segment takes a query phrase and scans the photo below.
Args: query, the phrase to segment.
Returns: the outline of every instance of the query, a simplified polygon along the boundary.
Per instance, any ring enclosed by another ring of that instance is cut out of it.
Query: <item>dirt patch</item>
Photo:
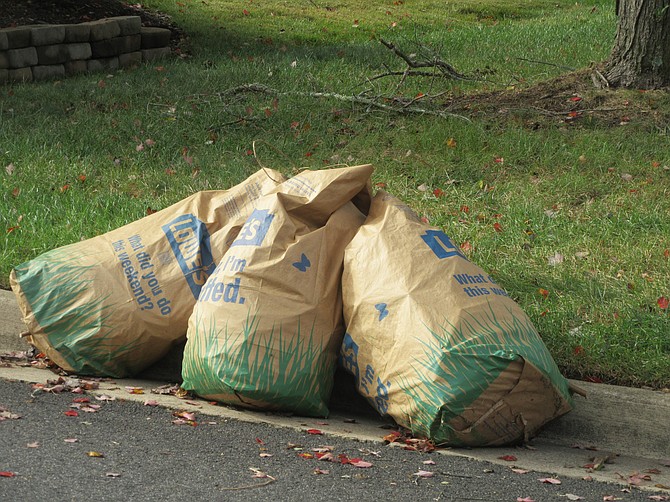
[[[451,100],[446,104],[450,112],[463,114],[471,117],[476,116],[492,118],[508,118],[512,116],[522,121],[524,125],[534,129],[550,125],[563,124],[577,126],[593,125],[618,127],[634,124],[655,128],[666,128],[670,123],[670,94],[665,90],[652,91],[599,88],[594,84],[594,78],[598,80],[598,73],[593,69],[585,69],[562,75],[554,79],[530,86],[489,92],[482,92],[458,97]]]

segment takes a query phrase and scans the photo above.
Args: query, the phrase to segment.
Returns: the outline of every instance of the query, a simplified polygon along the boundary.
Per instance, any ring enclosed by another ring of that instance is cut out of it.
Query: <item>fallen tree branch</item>
[[[393,43],[380,39],[381,43],[399,57],[407,64],[409,68],[417,69],[418,68],[437,68],[442,74],[445,77],[457,80],[472,80],[472,79],[460,73],[450,64],[436,58],[430,61],[417,62],[397,48]]]
[[[452,117],[470,121],[467,117],[438,110],[434,110],[405,105],[400,108],[379,101],[385,98],[368,98],[360,96],[323,92],[307,92],[301,91],[281,92],[277,90],[257,83],[239,85],[216,94],[221,98],[228,96],[233,96],[247,92],[259,93],[277,97],[282,96],[291,96],[315,98],[332,99],[347,102],[354,104],[364,105],[368,107],[402,114],[405,113],[429,115],[444,118]]]

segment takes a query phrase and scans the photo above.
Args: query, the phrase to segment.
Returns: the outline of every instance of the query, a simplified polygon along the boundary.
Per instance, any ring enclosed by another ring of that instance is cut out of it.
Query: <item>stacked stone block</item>
[[[170,52],[169,45],[171,32],[167,29],[142,27],[140,16],[124,16],[77,24],[59,25],[33,25],[0,29],[0,83],[53,79],[81,73],[107,71],[130,67],[169,56]]]

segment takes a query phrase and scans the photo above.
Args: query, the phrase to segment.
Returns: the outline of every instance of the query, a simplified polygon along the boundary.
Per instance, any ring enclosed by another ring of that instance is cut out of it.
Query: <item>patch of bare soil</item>
[[[471,117],[478,116],[508,118],[512,116],[522,120],[525,125],[534,129],[559,123],[579,126],[588,123],[615,127],[634,124],[660,128],[666,128],[670,123],[670,94],[665,90],[651,91],[598,88],[594,83],[594,77],[598,82],[598,73],[593,69],[584,69],[562,75],[554,79],[525,88],[504,90],[480,93],[458,97],[447,103],[450,112],[463,114]]]

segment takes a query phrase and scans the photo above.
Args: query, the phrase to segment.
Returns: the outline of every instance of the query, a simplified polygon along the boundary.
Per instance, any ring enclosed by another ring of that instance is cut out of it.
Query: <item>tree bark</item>
[[[664,87],[670,85],[670,0],[620,0],[618,7],[618,26],[614,48],[605,69],[604,75],[611,86],[650,89]]]

